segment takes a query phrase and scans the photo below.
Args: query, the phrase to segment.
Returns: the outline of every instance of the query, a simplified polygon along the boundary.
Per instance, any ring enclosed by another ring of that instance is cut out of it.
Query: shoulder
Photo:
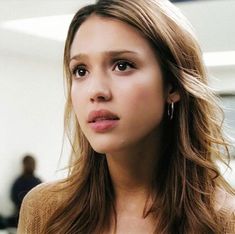
[[[221,222],[224,228],[224,233],[235,233],[235,194],[232,194],[222,189],[218,189],[218,190],[215,197],[215,208],[219,215],[220,219]]]
[[[34,203],[36,202],[37,204],[41,203],[45,204],[44,202],[45,200],[50,201],[53,197],[53,201],[54,200],[60,199],[59,198],[58,192],[57,195],[55,192],[63,188],[60,182],[50,182],[48,183],[42,183],[36,186],[28,192],[23,201],[23,205],[25,203]]]
[[[15,179],[13,184],[15,185],[21,182],[22,180],[22,176],[20,176]]]
[[[40,178],[36,176],[32,176],[31,179],[33,181],[38,182],[42,182]]]
[[[25,196],[21,206],[18,231],[19,234],[41,233],[41,230],[44,224],[56,209],[59,203],[63,197],[62,193],[58,192],[63,190],[63,185],[59,182],[55,182],[51,183],[43,183],[35,187]]]
[[[42,183],[42,181],[39,177],[35,177],[35,178],[37,182]]]
[[[215,209],[219,212],[225,212],[229,214],[234,214],[235,212],[235,194],[232,194],[224,190],[219,188],[216,193],[215,198]]]

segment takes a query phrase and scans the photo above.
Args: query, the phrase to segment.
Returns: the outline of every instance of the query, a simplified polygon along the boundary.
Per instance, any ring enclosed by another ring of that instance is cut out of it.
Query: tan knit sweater
[[[55,210],[59,203],[63,202],[63,194],[54,191],[60,186],[59,183],[45,183],[40,185],[39,185],[29,192],[24,199],[23,202],[20,213],[20,217],[18,229],[17,234],[42,234],[42,228],[44,224]],[[221,215],[221,219],[222,223],[224,223],[223,227],[224,231],[223,234],[235,234],[235,197],[219,189],[215,200],[215,208]]]

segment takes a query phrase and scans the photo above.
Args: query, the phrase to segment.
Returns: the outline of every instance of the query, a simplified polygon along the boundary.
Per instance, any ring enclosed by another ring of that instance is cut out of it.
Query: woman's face
[[[72,81],[71,95],[73,107],[77,117],[81,129],[95,151],[102,153],[107,153],[118,152],[133,147],[141,146],[141,142],[146,142],[150,137],[158,137],[163,116],[166,99],[166,93],[164,88],[163,79],[159,64],[151,47],[147,41],[136,29],[129,25],[115,19],[92,16],[81,25],[74,38],[71,48],[69,68],[73,74]]]

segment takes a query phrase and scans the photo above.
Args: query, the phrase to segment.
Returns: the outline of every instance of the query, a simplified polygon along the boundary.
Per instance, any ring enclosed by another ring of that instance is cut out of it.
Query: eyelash
[[[76,65],[76,66],[72,68],[72,75],[75,77],[77,77],[76,72],[83,69],[83,71],[84,69],[86,73],[87,72],[86,67],[85,65]],[[84,76],[80,76],[78,77],[82,77]]]
[[[117,66],[122,64],[123,66],[123,64],[128,67],[130,68],[127,70],[135,68],[134,62],[133,64],[132,62],[122,59],[117,59],[119,60],[115,60],[114,63],[113,71],[115,71],[115,70]],[[118,70],[118,72],[126,72],[127,68],[124,70]]]
[[[118,59],[113,61],[112,62],[113,66],[112,71],[121,72],[121,73],[128,72],[130,68],[131,69],[134,69],[135,67],[134,63],[123,59]],[[74,68],[73,67],[71,71],[73,76],[79,78],[77,77],[82,78],[87,75],[86,74],[88,71],[87,69],[86,71],[86,66],[83,64],[80,65],[76,65]],[[76,74],[79,70],[82,71],[80,70],[85,70],[85,74],[84,75],[81,75],[77,76]],[[125,69],[123,70],[116,70],[116,68],[120,65],[124,65],[125,67]]]

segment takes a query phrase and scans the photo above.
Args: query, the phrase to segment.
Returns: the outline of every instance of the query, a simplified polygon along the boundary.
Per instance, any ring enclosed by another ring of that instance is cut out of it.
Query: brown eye
[[[114,69],[114,70],[119,71],[126,71],[134,67],[132,63],[125,61],[118,61],[115,66]]]
[[[123,71],[127,69],[128,65],[127,63],[121,62],[123,63],[119,63],[117,66],[120,71]]]
[[[73,74],[76,78],[80,78],[86,76],[88,71],[83,67],[78,67],[80,66],[76,67],[75,67],[72,72]]]

